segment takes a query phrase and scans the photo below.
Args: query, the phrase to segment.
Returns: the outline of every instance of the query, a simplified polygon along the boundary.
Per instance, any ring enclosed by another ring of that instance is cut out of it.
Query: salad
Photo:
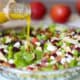
[[[26,40],[26,28],[25,31],[22,29],[18,31],[14,30],[15,29],[10,29],[3,31],[0,32],[0,65],[6,66],[9,67],[16,68],[24,70],[24,69],[30,71],[48,71],[61,70],[74,67],[76,66],[80,66],[80,28],[74,29],[75,28],[61,27],[58,24],[58,27],[56,24],[52,24],[45,28],[42,28],[45,26],[40,27],[36,29],[35,29],[32,27],[31,26],[30,33],[30,47],[26,48],[25,46],[29,43]]]

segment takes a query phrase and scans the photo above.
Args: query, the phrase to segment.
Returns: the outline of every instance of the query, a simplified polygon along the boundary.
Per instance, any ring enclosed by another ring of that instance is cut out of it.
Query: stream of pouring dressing
[[[26,13],[23,14],[25,15],[17,13],[13,13],[9,12],[10,6],[10,4],[14,3],[15,5],[16,3],[16,1],[14,0],[9,0],[8,4],[6,6],[3,10],[4,14],[5,12],[6,17],[10,19],[10,18],[21,19],[26,18],[27,32],[26,41],[27,43],[25,47],[26,48],[30,47],[30,32],[31,18],[31,12],[30,5],[27,5],[26,8]],[[16,16],[16,17],[15,18],[15,16]],[[24,29],[24,31],[25,31],[25,30]]]

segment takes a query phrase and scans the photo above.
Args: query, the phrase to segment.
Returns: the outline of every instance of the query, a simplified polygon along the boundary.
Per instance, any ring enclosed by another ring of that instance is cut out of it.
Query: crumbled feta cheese
[[[80,44],[78,44],[78,47],[80,47]]]
[[[66,53],[67,58],[66,59],[67,62],[69,63],[74,59],[71,55],[67,54]]]
[[[5,51],[3,52],[8,53],[8,50],[6,49],[3,50]]]
[[[79,46],[76,44],[75,47],[76,48]]]
[[[40,46],[40,42],[36,42],[34,43],[38,46]]]
[[[36,35],[36,31],[32,31],[32,34],[35,35]]]
[[[51,56],[50,59],[53,60],[56,58],[53,56]]]
[[[62,52],[61,51],[57,51],[56,53],[58,56],[62,55]]]
[[[70,46],[69,48],[66,44],[67,43],[63,43],[62,48],[67,52],[71,52]]]
[[[59,40],[59,38],[53,37],[52,36],[51,41],[58,40]]]
[[[10,43],[12,40],[9,36],[6,36],[6,43]]]
[[[71,32],[71,35],[74,35],[75,33],[76,32]]]
[[[7,60],[5,56],[0,52],[0,60],[2,60],[6,62]]]
[[[63,43],[62,46],[62,48],[66,47],[66,43]]]
[[[78,39],[79,36],[77,35],[75,35],[74,38]]]
[[[70,47],[64,47],[65,51],[67,52],[71,52],[71,51]]]
[[[8,62],[11,64],[15,63],[14,62],[13,58],[12,60],[11,58]]]
[[[56,60],[52,61],[50,63],[51,65],[56,63]]]
[[[77,40],[74,40],[68,37],[65,37],[63,40],[63,41],[68,42],[73,44],[77,44]]]
[[[0,50],[2,48],[7,48],[9,46],[1,44],[0,46]]]
[[[28,67],[32,67],[35,68],[35,65],[33,64]]]
[[[28,46],[27,47],[28,43],[26,40],[22,40],[22,43],[26,49]]]
[[[42,48],[41,47],[37,47],[36,50],[38,50],[42,51]]]
[[[68,58],[72,58],[72,56],[68,54],[64,55],[68,57]]]
[[[50,64],[47,62],[44,64],[47,66]]]
[[[74,38],[77,38],[79,36],[75,35]]]
[[[69,58],[66,58],[66,61],[69,63],[73,60],[75,59],[71,57],[67,57]]]
[[[53,44],[48,44],[47,50],[50,51],[54,51],[58,48],[57,47],[52,45]]]
[[[66,62],[66,58],[62,58],[61,60],[61,64],[64,64]]]
[[[20,46],[20,42],[16,42],[14,45],[14,47],[15,47],[19,48]]]

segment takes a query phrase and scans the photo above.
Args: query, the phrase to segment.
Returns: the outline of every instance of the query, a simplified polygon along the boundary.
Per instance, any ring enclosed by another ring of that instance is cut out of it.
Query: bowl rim
[[[66,69],[60,70],[47,71],[35,71],[35,74],[34,73],[34,71],[22,70],[15,68],[8,67],[0,65],[0,71],[4,71],[14,73],[25,74],[29,74],[39,75],[37,74],[45,75],[50,74],[48,75],[54,74],[58,74],[71,73],[77,71],[79,71],[80,70],[80,66],[78,66]]]

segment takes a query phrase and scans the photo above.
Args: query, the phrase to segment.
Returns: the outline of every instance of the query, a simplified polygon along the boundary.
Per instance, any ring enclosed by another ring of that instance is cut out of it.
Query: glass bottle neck
[[[5,8],[4,7],[3,11],[5,14],[7,18],[12,19],[23,19],[27,17],[25,16],[31,15],[31,11],[29,3],[28,5],[26,4],[16,3],[15,1],[11,2],[13,1],[9,2]]]

